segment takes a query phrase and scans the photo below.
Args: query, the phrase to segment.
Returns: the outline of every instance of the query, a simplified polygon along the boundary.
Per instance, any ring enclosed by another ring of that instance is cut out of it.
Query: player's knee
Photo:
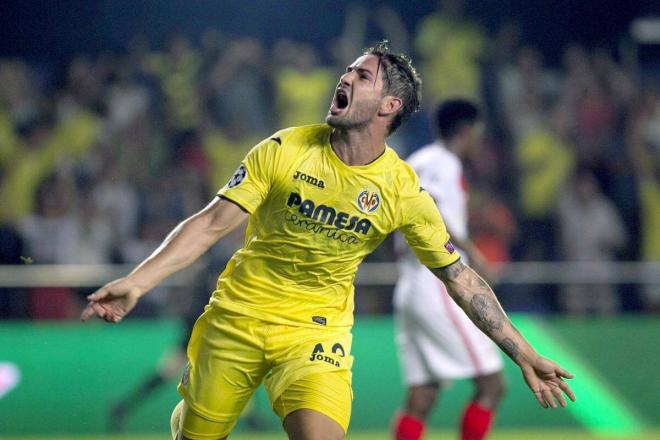
[[[172,413],[170,423],[172,435],[173,440],[179,440],[179,434],[181,430],[180,428],[181,424],[181,420],[184,402],[182,399],[176,406]]]
[[[408,400],[407,405],[406,412],[420,419],[425,419],[434,406],[439,390],[439,384],[427,384],[429,385],[414,386],[409,388]]]
[[[192,428],[191,432],[196,432],[195,439],[199,435],[206,439],[219,440],[226,440],[228,437],[226,425],[213,422],[196,415],[186,404],[182,399],[177,405],[174,410],[171,417],[170,423],[173,440],[194,440],[183,434]]]
[[[475,381],[477,389],[476,390],[476,399],[486,406],[493,408],[498,405],[506,392],[507,385],[504,376],[501,371],[490,375],[477,377]]]
[[[494,376],[490,385],[491,388],[490,393],[499,402],[502,398],[506,392],[507,384],[504,375],[500,372]]]

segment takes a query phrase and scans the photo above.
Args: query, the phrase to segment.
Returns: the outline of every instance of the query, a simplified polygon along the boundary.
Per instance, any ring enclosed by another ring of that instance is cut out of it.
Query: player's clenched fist
[[[140,289],[133,284],[128,278],[121,278],[107,284],[86,298],[90,301],[81,314],[81,320],[86,321],[92,317],[97,316],[108,322],[119,322],[136,304],[141,294]]]

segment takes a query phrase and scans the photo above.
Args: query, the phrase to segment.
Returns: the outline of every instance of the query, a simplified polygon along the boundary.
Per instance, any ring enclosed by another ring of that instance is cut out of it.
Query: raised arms
[[[479,275],[459,260],[449,266],[430,270],[446,284],[447,290],[454,300],[465,312],[472,321],[504,351],[521,369],[526,382],[535,395],[540,405],[545,408],[551,407],[556,409],[558,401],[561,406],[567,406],[562,391],[574,402],[575,397],[568,384],[562,379],[574,377],[554,362],[539,355],[513,325],[503,310],[491,288]]]
[[[232,202],[216,197],[205,208],[182,222],[170,233],[156,250],[127,276],[107,284],[87,297],[90,302],[81,314],[81,320],[87,320],[95,315],[109,322],[118,322],[134,307],[140,297],[145,294],[168,276],[188,266],[203,254],[215,243],[245,220],[249,215]]]

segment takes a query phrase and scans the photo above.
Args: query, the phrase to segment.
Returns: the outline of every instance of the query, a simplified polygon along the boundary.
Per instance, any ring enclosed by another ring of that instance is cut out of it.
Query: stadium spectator
[[[523,260],[539,261],[555,259],[555,243],[554,239],[555,227],[555,211],[561,190],[572,170],[575,162],[573,146],[565,134],[561,112],[556,112],[552,115],[544,102],[538,102],[536,105],[542,107],[535,112],[544,115],[543,120],[539,120],[522,135],[515,146],[514,157],[519,177],[518,206],[522,217],[520,238],[524,243],[519,255]]]
[[[251,38],[237,38],[228,42],[226,49],[215,62],[208,72],[208,77],[202,79],[205,84],[207,105],[214,125],[221,127],[238,126],[248,127],[253,136],[260,137],[271,131],[274,124],[273,105],[273,74],[269,58],[265,56],[265,49],[261,41]]]
[[[74,162],[81,159],[91,148],[97,132],[97,118],[89,112],[82,110],[71,113],[65,120],[52,121],[52,115],[41,115],[27,122],[20,129],[21,138],[16,147],[17,151],[11,159],[11,166],[7,167],[0,191],[0,221],[18,221],[34,212],[37,189],[47,176],[53,173],[64,162]]]
[[[276,43],[275,49],[276,67],[274,72],[276,92],[275,110],[279,120],[278,124],[284,127],[313,124],[322,118],[326,111],[327,103],[332,97],[328,95],[336,80],[334,72],[330,69],[320,64],[314,46],[308,43],[302,43],[289,40],[281,40]]]
[[[42,183],[37,192],[36,210],[34,214],[23,218],[19,225],[20,231],[25,240],[27,257],[36,264],[68,264],[80,262],[76,253],[76,244],[80,226],[76,221],[74,208],[71,204],[75,201],[71,182],[58,175],[54,175]],[[79,308],[78,302],[73,289],[66,287],[37,287],[29,289],[29,312],[31,317],[35,319],[71,319],[77,312]]]
[[[169,133],[174,136],[181,132],[198,127],[202,121],[202,108],[199,96],[197,92],[198,75],[201,69],[202,61],[198,50],[192,46],[188,38],[182,35],[178,34],[172,36],[169,41],[167,50],[164,54],[156,53],[151,55],[148,61],[150,70],[160,81],[160,86],[164,97],[163,114]]]
[[[562,255],[568,261],[595,262],[606,262],[615,260],[617,251],[622,250],[627,238],[627,232],[614,205],[601,191],[599,185],[594,176],[588,169],[580,168],[562,192],[558,208]],[[615,286],[611,285],[583,284],[568,285],[563,288],[560,295],[560,305],[564,311],[574,314],[592,313],[611,314],[620,310],[621,303]]]
[[[101,149],[95,158],[92,172],[96,179],[92,190],[91,196],[101,211],[110,221],[114,243],[119,246],[137,237],[139,214],[138,192],[135,185],[130,183],[128,176],[120,168],[110,152]]]
[[[484,51],[485,41],[484,31],[479,24],[465,14],[465,0],[445,0],[437,2],[437,10],[422,19],[418,25],[414,43],[416,51],[421,59],[421,71],[425,79],[425,88],[426,98],[431,106],[437,105],[442,99],[459,96],[480,100],[480,69],[479,64]]]
[[[75,235],[72,239],[73,253],[69,259],[69,263],[88,264],[108,264],[112,261],[113,243],[113,229],[108,216],[99,207],[97,201],[92,197],[93,192],[92,188],[86,188],[78,191],[77,205],[73,219]]]
[[[29,257],[25,255],[24,248],[23,239],[15,229],[8,225],[0,225],[0,265],[15,265],[28,264],[32,261]],[[2,287],[0,290],[0,319],[24,319],[29,317],[28,312],[28,304],[26,296],[25,289],[9,287]]]
[[[640,201],[640,235],[641,249],[640,256],[643,261],[652,262],[660,262],[660,92],[656,85],[647,85],[639,97],[640,103],[635,114],[630,117],[627,138],[629,152],[636,175]],[[660,284],[647,284],[642,287],[642,299],[644,307],[648,310],[656,313],[660,312]]]
[[[553,91],[554,80],[550,72],[544,69],[542,57],[537,49],[530,47],[524,47],[519,52],[513,65],[505,65],[501,67],[498,77],[499,93],[501,101],[500,106],[504,113],[507,126],[507,131],[511,136],[514,143],[542,124],[547,117],[547,102]]]
[[[473,241],[488,262],[503,264],[511,261],[511,249],[518,235],[518,228],[517,221],[511,209],[493,194],[481,192],[475,189],[470,198],[470,230],[472,231]]]

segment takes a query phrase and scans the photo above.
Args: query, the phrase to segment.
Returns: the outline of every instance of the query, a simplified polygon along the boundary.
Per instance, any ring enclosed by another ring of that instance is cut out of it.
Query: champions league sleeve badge
[[[357,200],[358,209],[364,213],[369,214],[375,211],[379,206],[380,202],[380,198],[378,193],[368,190],[364,190],[358,195]]]
[[[247,176],[247,170],[244,164],[241,164],[234,174],[230,179],[227,185],[229,188],[233,188],[241,184]]]

